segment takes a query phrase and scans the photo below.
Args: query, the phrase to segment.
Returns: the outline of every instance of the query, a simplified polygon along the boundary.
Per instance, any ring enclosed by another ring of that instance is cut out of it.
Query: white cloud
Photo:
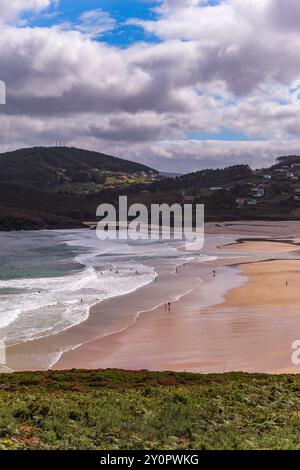
[[[73,25],[73,28],[91,37],[98,37],[103,33],[107,31],[113,30],[116,26],[116,20],[111,17],[109,13],[104,11],[100,8],[96,9],[87,11],[80,15],[79,20],[77,24]]]
[[[300,78],[300,33],[296,26],[300,13],[298,0],[288,0],[288,13],[283,11],[281,0],[227,0],[213,7],[204,2],[169,0],[158,8],[159,20],[137,23],[162,39],[158,44],[139,43],[125,49],[108,46],[91,38],[115,26],[114,20],[100,9],[87,12],[80,18],[80,24],[64,30],[60,27],[46,28],[24,28],[2,25],[0,39],[0,78],[7,83],[7,105],[0,108],[0,148],[53,143],[57,140],[69,141],[76,145],[89,146],[121,156],[137,159],[165,169],[169,166],[183,170],[248,160],[249,164],[271,163],[274,155],[290,152],[298,153],[300,149],[299,101],[292,92],[293,86]],[[229,128],[240,134],[246,134],[255,140],[259,136],[267,140],[250,142],[187,141],[184,137],[190,131],[216,133],[223,128]],[[33,10],[46,7],[51,2],[44,0],[12,2],[14,8],[6,10],[6,21],[23,12],[25,4]],[[0,0],[0,6],[7,2]]]
[[[57,0],[0,0],[0,21],[8,21],[15,20],[21,13],[26,12],[38,12],[49,7],[52,3],[56,3]]]

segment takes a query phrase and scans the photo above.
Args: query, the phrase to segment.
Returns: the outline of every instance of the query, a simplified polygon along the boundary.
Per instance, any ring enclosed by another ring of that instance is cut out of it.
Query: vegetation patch
[[[115,370],[78,371],[4,374],[0,376],[0,449],[96,449],[100,450],[123,449],[300,449],[300,376],[272,376],[257,374],[234,373],[221,375],[205,375],[164,372],[160,373],[143,371],[137,372]]]

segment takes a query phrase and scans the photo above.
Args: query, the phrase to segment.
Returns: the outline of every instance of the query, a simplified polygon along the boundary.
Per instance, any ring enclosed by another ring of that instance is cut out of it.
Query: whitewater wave
[[[0,331],[1,339],[11,344],[42,337],[60,332],[85,321],[89,315],[90,307],[106,299],[130,293],[153,281],[156,274],[153,268],[132,262],[130,266],[124,261],[117,263],[117,259],[106,262],[107,268],[100,270],[99,258],[105,251],[104,247],[95,249],[94,240],[84,237],[81,239],[62,242],[76,246],[88,247],[92,250],[88,253],[81,253],[75,257],[74,262],[82,265],[82,269],[60,277],[52,277],[0,280],[0,289],[1,300],[0,309]],[[106,249],[118,258],[112,246]]]
[[[154,242],[147,240],[131,243],[124,241],[100,241],[95,237],[95,232],[84,230],[85,231],[53,232],[49,236],[49,251],[53,250],[53,244],[75,249],[70,269],[65,271],[63,275],[36,277],[29,269],[27,278],[0,280],[0,338],[10,344],[14,344],[43,337],[61,332],[83,322],[88,318],[91,307],[106,299],[128,294],[154,281],[157,274],[154,264],[167,266],[168,272],[173,272],[177,266],[193,259],[191,254],[186,255],[176,247],[166,243]],[[28,233],[24,250],[28,255],[28,245],[32,250],[37,243],[36,235],[32,234],[32,243]],[[59,259],[55,258],[55,263],[65,264],[68,268],[71,259],[61,253]],[[36,261],[37,264],[47,263],[39,251]],[[19,243],[21,248],[25,241],[21,238],[13,244]],[[204,256],[202,262],[208,259]],[[19,258],[23,261],[23,255]],[[44,244],[45,235],[42,239]],[[7,245],[7,236],[5,241]]]

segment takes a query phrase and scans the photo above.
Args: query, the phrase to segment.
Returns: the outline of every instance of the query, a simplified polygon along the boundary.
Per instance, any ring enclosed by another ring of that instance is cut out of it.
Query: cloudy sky
[[[300,0],[9,0],[0,0],[0,79],[7,85],[7,105],[0,105],[0,151],[36,145],[54,145],[57,140],[70,145],[97,150],[149,164],[161,170],[186,172],[205,167],[216,167],[239,162],[248,163],[253,167],[270,165],[279,154],[300,153]]]

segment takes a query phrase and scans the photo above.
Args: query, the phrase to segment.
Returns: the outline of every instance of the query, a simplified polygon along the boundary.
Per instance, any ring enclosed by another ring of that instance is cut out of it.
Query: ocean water
[[[176,244],[145,240],[130,242],[121,240],[111,241],[101,241],[97,239],[95,231],[85,230],[68,230],[64,231],[50,231],[7,233],[0,233],[0,339],[5,340],[7,344],[15,344],[51,335],[65,330],[86,320],[93,305],[110,298],[130,293],[154,281],[157,274],[155,266],[163,264],[173,271],[177,266],[193,258],[192,254],[185,255]]]

